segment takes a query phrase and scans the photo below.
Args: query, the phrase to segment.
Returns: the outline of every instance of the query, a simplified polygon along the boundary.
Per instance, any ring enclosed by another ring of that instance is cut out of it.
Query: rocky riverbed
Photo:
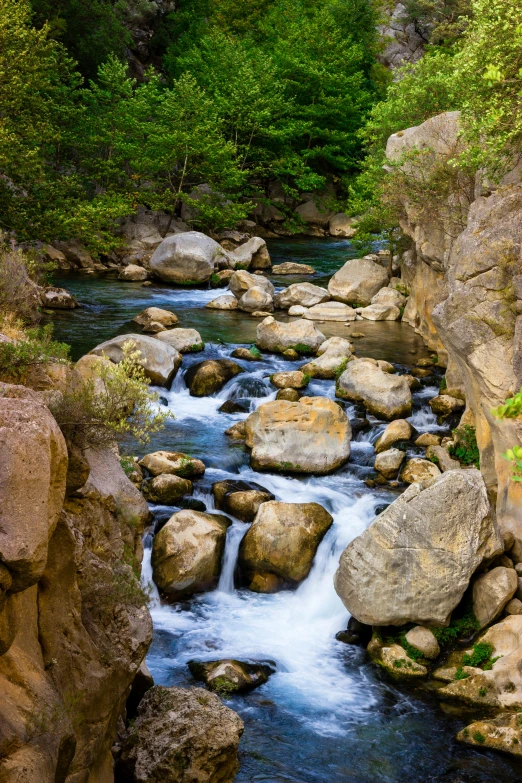
[[[154,635],[147,661],[157,684],[191,686],[203,675],[189,661],[244,661],[268,668],[264,685],[239,695],[224,694],[226,703],[239,713],[245,724],[237,781],[309,783],[346,781],[391,783],[402,780],[478,783],[516,780],[516,761],[454,743],[453,736],[471,720],[448,707],[443,713],[437,700],[423,687],[386,680],[361,647],[344,644],[334,637],[345,628],[349,615],[333,585],[341,553],[406,487],[396,479],[408,459],[413,480],[419,467],[441,474],[434,461],[424,461],[428,441],[415,442],[426,432],[434,436],[431,448],[450,433],[451,418],[441,422],[427,402],[438,396],[443,371],[434,366],[432,356],[410,326],[399,321],[303,319],[309,331],[351,342],[356,356],[340,374],[336,406],[336,373],[304,371],[305,379],[294,377],[301,365],[318,363],[321,357],[300,360],[265,348],[257,330],[264,321],[240,310],[215,310],[205,306],[222,291],[131,283],[94,275],[59,279],[83,306],[54,315],[56,336],[72,343],[75,359],[115,335],[141,332],[132,319],[151,305],[174,312],[182,329],[197,329],[206,345],[202,350],[184,352],[181,366],[160,384],[161,405],[176,416],[146,450],[186,453],[204,462],[205,472],[182,480],[192,484],[185,514],[225,513],[228,518],[221,535],[224,547],[220,568],[202,594],[174,595],[175,604],[163,600],[152,580],[151,549],[154,537],[180,508],[175,501],[150,503],[155,521],[145,534],[144,583],[150,584]],[[219,482],[240,480],[260,486],[270,504],[300,503],[304,513],[316,503],[323,509],[308,560],[298,572],[284,573],[269,552],[259,560],[253,528],[272,524],[268,512],[251,527],[252,516],[230,498],[225,509],[214,486]],[[316,448],[317,456],[330,455],[333,461],[310,465],[300,457],[307,449],[301,440],[278,439],[290,444],[290,453],[275,458],[262,442],[269,442],[276,396],[305,384],[296,396],[306,395],[291,415],[311,416],[303,401],[319,398],[321,411],[332,404],[340,421],[323,420],[317,434],[332,428],[332,441]],[[347,241],[269,241],[272,263],[305,262],[318,269],[314,277],[269,275],[275,303],[282,288],[307,283],[328,290],[330,278],[354,253]],[[195,366],[204,361],[237,363],[243,371],[225,380],[211,396],[189,394]],[[248,420],[253,441],[231,438],[224,433]],[[257,342],[262,352],[242,361],[232,354]],[[399,417],[405,422],[394,441],[386,419]],[[297,315],[275,314],[278,324],[295,324]],[[374,294],[370,289],[367,301],[346,297],[351,304],[367,307]],[[376,451],[389,456],[375,472]],[[309,299],[302,306],[307,310],[323,304]],[[338,368],[349,355],[335,354]],[[154,476],[150,461],[145,476]],[[386,385],[386,394],[373,392]],[[382,288],[384,277],[373,285]]]

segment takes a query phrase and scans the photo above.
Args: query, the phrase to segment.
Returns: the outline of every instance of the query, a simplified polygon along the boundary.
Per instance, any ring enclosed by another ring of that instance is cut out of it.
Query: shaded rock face
[[[303,473],[329,473],[346,462],[350,454],[351,427],[345,412],[333,401],[323,397],[303,397],[297,402],[278,400],[262,404],[246,421],[246,444],[251,450],[251,465],[256,470],[279,470]]]
[[[474,469],[463,471],[449,471],[425,489],[419,484],[413,484],[373,522],[363,534],[352,541],[342,555],[335,579],[335,587],[349,611],[360,621],[372,625],[402,625],[409,623],[446,625],[454,608],[458,605],[476,568],[486,559],[503,552],[503,542],[492,516],[484,482],[479,472]]]
[[[192,365],[185,374],[185,382],[192,396],[199,397],[208,396],[216,393],[221,390],[226,383],[237,375],[245,371],[235,362],[228,359],[220,359],[218,360],[208,360]]]
[[[153,578],[160,591],[171,600],[178,600],[186,596],[212,589],[217,585],[221,568],[221,563],[225,545],[226,531],[231,522],[225,517],[186,509],[175,513],[153,539],[152,558]]]
[[[461,202],[461,226],[451,229],[440,216],[420,214],[411,204],[405,203],[406,218],[401,225],[414,242],[413,252],[406,256],[402,265],[403,279],[411,293],[403,318],[413,325],[434,348],[443,346],[442,356],[448,354],[453,378],[457,378],[474,417],[482,473],[487,486],[497,498],[497,517],[500,525],[522,537],[520,507],[522,500],[522,485],[509,480],[510,464],[501,457],[508,447],[522,443],[521,426],[515,421],[498,422],[491,414],[491,408],[499,405],[522,385],[521,339],[522,323],[518,302],[522,299],[522,255],[522,185],[515,169],[504,178],[497,190],[491,183],[475,182],[475,190],[465,204]],[[387,154],[393,160],[402,150],[422,145],[434,150],[436,160],[445,160],[449,149],[453,149],[459,132],[459,114],[454,112],[438,116],[389,139]]]
[[[168,237],[161,242],[154,252],[150,260],[150,268],[152,273],[163,282],[178,284],[195,284],[208,281],[213,273],[216,265],[221,261],[227,259],[227,254],[219,244],[206,235],[196,231],[190,231],[184,233]]]
[[[282,580],[282,584],[295,586],[305,579],[310,571],[318,547],[327,530],[331,527],[333,520],[330,514],[320,505],[316,503],[297,504],[272,501],[261,505],[254,521],[241,543],[239,553],[239,566],[248,584],[252,583],[256,576],[274,575]]]
[[[480,577],[473,584],[473,612],[481,627],[485,627],[500,615],[505,606],[514,595],[518,587],[518,581],[517,572],[512,568],[498,566]]]
[[[135,334],[129,334],[115,337],[95,347],[89,353],[98,356],[105,356],[116,365],[124,359],[123,347],[128,343],[133,345],[133,350],[139,351],[141,355],[137,357],[137,361],[143,369],[147,378],[155,385],[166,386],[174,377],[181,364],[182,358],[178,351],[169,345],[165,344],[150,336]]]
[[[172,474],[164,474],[157,476],[143,484],[142,490],[145,498],[152,503],[158,503],[166,505],[173,505],[184,496],[192,494],[193,486],[191,481]]]
[[[328,290],[331,296],[336,300],[351,305],[356,303],[361,306],[370,305],[372,298],[388,281],[388,275],[384,267],[369,259],[362,258],[347,261],[341,269],[337,271],[329,281]]]
[[[188,665],[192,675],[197,679],[204,681],[208,688],[225,697],[235,692],[243,692],[251,690],[265,684],[270,676],[276,670],[270,665],[259,663],[254,664],[227,658],[226,660],[210,661],[205,662],[189,661]]]
[[[336,393],[339,398],[357,402],[362,402],[370,413],[381,418],[388,419],[402,418],[411,414],[412,399],[409,384],[405,378],[386,373],[371,361],[364,359],[355,359],[347,365],[346,369],[339,378]]]
[[[215,507],[245,522],[252,522],[261,504],[274,499],[274,495],[262,486],[256,483],[237,480],[223,480],[212,485]]]
[[[97,462],[87,455],[91,470],[86,486],[64,500],[67,455],[63,439],[49,411],[32,397],[0,400],[0,513],[7,513],[0,526],[6,535],[10,524],[17,526],[10,545],[4,534],[0,547],[3,566],[0,571],[0,778],[7,783],[99,782],[112,780],[111,747],[131,683],[151,641],[151,620],[131,563],[141,558],[141,535],[149,513],[145,501],[124,474],[116,454],[100,451]],[[23,557],[16,553],[17,539],[27,525]],[[10,637],[6,642],[5,631],[12,623]],[[7,433],[14,427],[11,443]],[[23,454],[23,464],[16,463]]]
[[[237,714],[223,704],[219,697],[200,688],[183,689],[155,686],[147,692],[139,706],[137,719],[124,737],[121,757],[118,763],[118,778],[133,783],[195,783],[232,783],[239,768],[238,753],[239,741],[243,732],[243,722]]]
[[[312,353],[316,352],[321,344],[325,341],[325,336],[312,322],[302,319],[289,323],[282,323],[269,316],[258,325],[256,333],[256,345],[262,350],[277,352],[282,352],[287,349],[298,346]]]
[[[326,379],[331,379],[336,378],[352,357],[353,345],[347,340],[340,337],[332,337],[325,341],[318,350],[318,356],[308,363],[301,367],[301,371],[315,378]]]
[[[41,294],[41,298],[42,306],[51,309],[73,309],[78,307],[78,303],[74,297],[64,288],[54,287],[51,286],[44,289]]]

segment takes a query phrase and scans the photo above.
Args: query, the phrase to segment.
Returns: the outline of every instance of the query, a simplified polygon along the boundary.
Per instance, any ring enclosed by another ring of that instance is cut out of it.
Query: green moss
[[[299,344],[299,343],[291,347],[297,353],[301,355],[310,355],[314,353],[313,349],[308,346],[304,344]]]
[[[341,375],[342,375],[346,368],[348,363],[348,358],[344,358],[338,366],[334,371],[335,377],[337,379],[339,379]]]
[[[191,345],[191,352],[200,352],[204,350],[205,346],[204,342],[203,342]]]
[[[480,466],[480,455],[476,438],[476,432],[475,428],[469,425],[463,425],[453,430],[452,434],[455,441],[455,445],[451,446],[449,450],[450,455],[456,458],[464,465],[475,465],[478,469]]]
[[[474,615],[471,609],[467,609],[463,615],[459,618],[452,618],[449,626],[444,628],[439,628],[435,627],[431,629],[440,644],[444,646],[456,641],[459,637],[468,636],[480,629],[480,625]]]
[[[261,359],[262,355],[257,346],[253,345],[251,345],[248,350],[249,350],[250,354],[256,358]]]
[[[413,661],[418,662],[423,657],[421,652],[410,644],[408,642],[404,632],[400,637],[400,642],[402,646],[407,654]]]
[[[464,672],[462,668],[463,667],[459,667],[456,672],[455,676],[455,680],[462,680],[467,678],[470,676],[469,673]]]
[[[126,456],[120,457],[120,464],[127,477],[130,477],[133,473],[135,469],[135,464],[133,458]]]
[[[485,666],[489,664],[489,668],[491,668],[492,663],[499,658],[492,659],[492,654],[494,649],[492,644],[485,642],[479,642],[474,645],[472,655],[464,654],[462,661],[462,665],[476,667]]]
[[[447,383],[446,376],[443,376],[441,380],[439,389],[440,393],[443,393],[447,388]]]
[[[487,692],[485,688],[480,688],[478,692],[479,696],[483,698],[484,697],[486,696]]]
[[[474,740],[479,743],[482,744],[485,742],[486,738],[481,733],[477,731],[472,735]]]
[[[224,284],[221,278],[218,273],[213,273],[210,279],[210,283],[212,287],[218,287]]]

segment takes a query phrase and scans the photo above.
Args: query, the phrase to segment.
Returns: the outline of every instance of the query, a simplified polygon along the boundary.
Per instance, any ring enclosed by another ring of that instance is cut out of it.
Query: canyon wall
[[[142,532],[149,515],[146,503],[122,471],[117,454],[107,448],[86,454],[86,459],[69,460],[65,441],[45,402],[45,395],[20,386],[0,384],[0,694],[0,783],[111,783],[113,779],[111,748],[132,682],[151,641],[151,620],[139,582]]]
[[[498,521],[502,529],[509,529],[522,539],[522,484],[511,480],[511,465],[502,455],[508,447],[522,443],[522,425],[515,420],[497,421],[490,411],[522,387],[522,179],[516,167],[495,187],[479,174],[471,181],[462,174],[455,174],[453,184],[441,196],[439,204],[404,196],[402,229],[412,240],[412,248],[403,259],[402,272],[411,295],[404,317],[448,365],[447,380],[448,392],[455,396],[465,395],[468,417],[473,416],[481,459],[481,470],[492,499],[496,502]],[[432,118],[416,128],[410,128],[389,138],[386,154],[391,161],[403,160],[405,172],[421,185],[459,150],[459,112],[451,112]]]

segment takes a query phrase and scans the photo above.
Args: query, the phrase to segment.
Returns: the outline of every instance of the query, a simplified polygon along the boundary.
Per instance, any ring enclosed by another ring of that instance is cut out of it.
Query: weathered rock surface
[[[164,329],[168,329],[178,323],[178,318],[176,314],[161,308],[155,307],[149,307],[142,311],[131,320],[144,328],[144,331],[148,331],[148,327],[150,327],[151,323],[159,323]]]
[[[465,403],[461,400],[446,394],[439,395],[429,400],[429,404],[433,412],[440,416],[446,416],[465,407]]]
[[[330,296],[327,290],[311,283],[295,283],[277,294],[274,299],[274,304],[277,309],[288,310],[291,306],[300,305],[306,307],[312,307],[312,306],[329,300]]]
[[[274,373],[271,377],[271,383],[279,389],[301,389],[306,387],[309,383],[309,379],[304,372],[298,370],[294,371],[289,371]]]
[[[233,693],[249,691],[266,683],[269,677],[275,670],[272,666],[260,663],[254,664],[233,659],[202,662],[194,660],[187,662],[191,673],[196,679],[204,681],[208,688],[226,697]]]
[[[514,596],[518,586],[517,572],[512,568],[507,568],[499,566],[476,579],[473,585],[473,612],[481,627],[485,627],[499,616],[506,605]]]
[[[192,396],[200,397],[214,394],[221,390],[226,383],[240,373],[244,372],[242,368],[234,361],[227,359],[219,359],[217,360],[208,360],[192,365],[185,374],[185,382]]]
[[[259,286],[251,286],[241,297],[238,302],[239,309],[245,312],[256,313],[254,312],[263,311],[272,312],[274,308],[272,297],[268,291]]]
[[[192,494],[193,490],[193,486],[191,481],[173,474],[160,474],[143,484],[142,491],[144,496],[148,501],[165,505],[173,505],[184,496]]]
[[[154,252],[150,260],[150,271],[163,282],[178,284],[196,284],[208,281],[213,273],[216,265],[223,260],[227,261],[227,254],[219,244],[206,235],[196,231],[190,231],[165,238]]]
[[[426,458],[435,463],[439,468],[443,472],[460,468],[460,462],[451,457],[447,448],[439,445],[432,446],[430,445],[426,450]]]
[[[318,206],[312,199],[296,207],[295,211],[300,218],[307,224],[324,228],[328,226],[331,219],[335,213],[321,205]]]
[[[429,460],[417,458],[408,459],[401,474],[401,480],[409,484],[417,482],[425,482],[433,480],[437,478],[441,475],[441,471],[437,465]]]
[[[367,307],[357,308],[357,314],[366,320],[377,321],[395,321],[400,319],[400,309],[394,305],[377,303],[368,305]]]
[[[316,503],[287,503],[271,501],[261,505],[254,521],[241,543],[239,554],[239,566],[247,582],[251,583],[255,576],[273,574],[281,579],[287,585],[294,586],[304,580],[311,569],[317,548],[333,521],[332,517],[323,507]]]
[[[352,305],[366,306],[370,304],[372,298],[388,281],[388,274],[382,266],[369,259],[363,258],[348,260],[341,269],[337,271],[329,281],[328,290],[333,298],[341,302]]]
[[[230,278],[229,285],[230,290],[239,301],[247,291],[252,288],[260,288],[272,299],[274,295],[274,288],[271,282],[265,277],[261,275],[255,275],[250,273],[245,270],[239,270]]]
[[[472,470],[447,472],[424,490],[420,484],[412,485],[374,521],[364,533],[352,541],[343,553],[335,579],[336,589],[349,611],[360,621],[372,625],[401,625],[411,622],[425,625],[434,624],[446,625],[454,608],[458,605],[476,568],[486,559],[503,551],[502,539],[492,517],[485,486],[479,472]]]
[[[392,479],[397,477],[401,466],[405,458],[404,452],[399,449],[391,448],[377,454],[374,465],[375,470],[379,472],[385,479]]]
[[[129,334],[115,337],[95,347],[89,353],[98,356],[106,356],[113,364],[118,364],[124,357],[123,347],[127,344],[131,344],[134,352],[139,350],[140,354],[137,358],[137,363],[142,367],[148,379],[155,385],[167,386],[176,374],[181,364],[182,357],[173,347],[147,335]]]
[[[239,306],[237,298],[231,294],[224,294],[212,300],[204,306],[209,309],[226,310],[237,310]]]
[[[372,297],[371,302],[372,305],[378,304],[399,307],[399,308],[405,304],[408,299],[396,289],[391,287],[383,287]]]
[[[337,377],[341,371],[345,368],[347,363],[352,357],[353,345],[347,340],[340,337],[333,337],[323,342],[318,350],[318,356],[308,363],[301,367],[301,371],[312,377],[323,379],[333,379]]]
[[[282,352],[289,348],[298,347],[302,348],[314,354],[326,338],[312,322],[302,319],[289,323],[282,323],[269,316],[258,325],[256,333],[256,344],[259,349],[277,352]]]
[[[121,280],[131,282],[143,282],[148,278],[148,274],[147,270],[143,267],[136,264],[129,264],[120,271],[118,278]]]
[[[389,423],[374,445],[374,449],[377,454],[390,448],[398,441],[408,441],[412,435],[413,429],[409,422],[403,419],[398,419]]]
[[[337,301],[331,301],[316,305],[307,309],[304,318],[308,320],[327,321],[352,321],[356,319],[356,314],[355,310],[347,305]]]
[[[204,344],[200,334],[197,330],[188,328],[175,328],[160,332],[155,338],[170,345],[181,353],[199,352],[204,349]]]
[[[200,688],[183,689],[174,687],[154,686],[145,695],[139,706],[137,718],[123,739],[121,756],[118,762],[118,777],[133,783],[200,783],[232,783],[239,768],[238,753],[239,740],[243,732],[243,722],[238,715],[222,703],[219,697]]]
[[[425,658],[432,659],[436,659],[440,653],[440,646],[435,636],[430,629],[420,626],[416,626],[407,632],[405,636],[407,643],[419,651]]]
[[[261,504],[275,499],[274,495],[258,483],[239,480],[225,480],[213,484],[212,491],[216,508],[225,512],[245,522],[252,522]]]
[[[201,477],[205,471],[205,464],[200,460],[179,452],[158,451],[146,455],[139,461],[139,465],[144,468],[154,477],[163,474],[173,474],[185,478],[191,479]]]
[[[381,418],[390,419],[400,418],[410,415],[412,401],[410,387],[406,380],[400,376],[395,376],[382,371],[376,364],[364,359],[356,359],[348,364],[346,369],[339,378],[336,393],[338,397],[356,402],[362,402],[370,413]]]
[[[272,273],[276,275],[315,275],[315,269],[309,265],[292,262],[283,262],[283,263],[273,266]]]
[[[214,588],[218,582],[225,543],[226,531],[231,521],[221,515],[213,515],[186,509],[175,513],[153,539],[152,558],[153,578],[160,591],[171,600],[177,600],[195,593],[204,592]]]
[[[346,238],[352,238],[356,233],[356,229],[355,225],[357,221],[354,217],[349,216],[344,213],[337,213],[329,220],[329,232],[331,236],[338,236]]]
[[[230,251],[228,254],[230,266],[235,270],[239,264],[242,268],[261,269],[270,269],[271,265],[270,257],[265,240],[259,237],[253,237],[242,244],[234,250]]]
[[[302,397],[297,403],[278,400],[262,404],[246,421],[246,445],[252,449],[251,458],[252,467],[257,470],[284,470],[307,473],[329,473],[346,462],[350,453],[351,428],[346,414],[335,402],[324,397]]]
[[[63,288],[50,286],[42,290],[41,295],[41,303],[44,308],[55,309],[75,309],[80,305],[70,292]]]

